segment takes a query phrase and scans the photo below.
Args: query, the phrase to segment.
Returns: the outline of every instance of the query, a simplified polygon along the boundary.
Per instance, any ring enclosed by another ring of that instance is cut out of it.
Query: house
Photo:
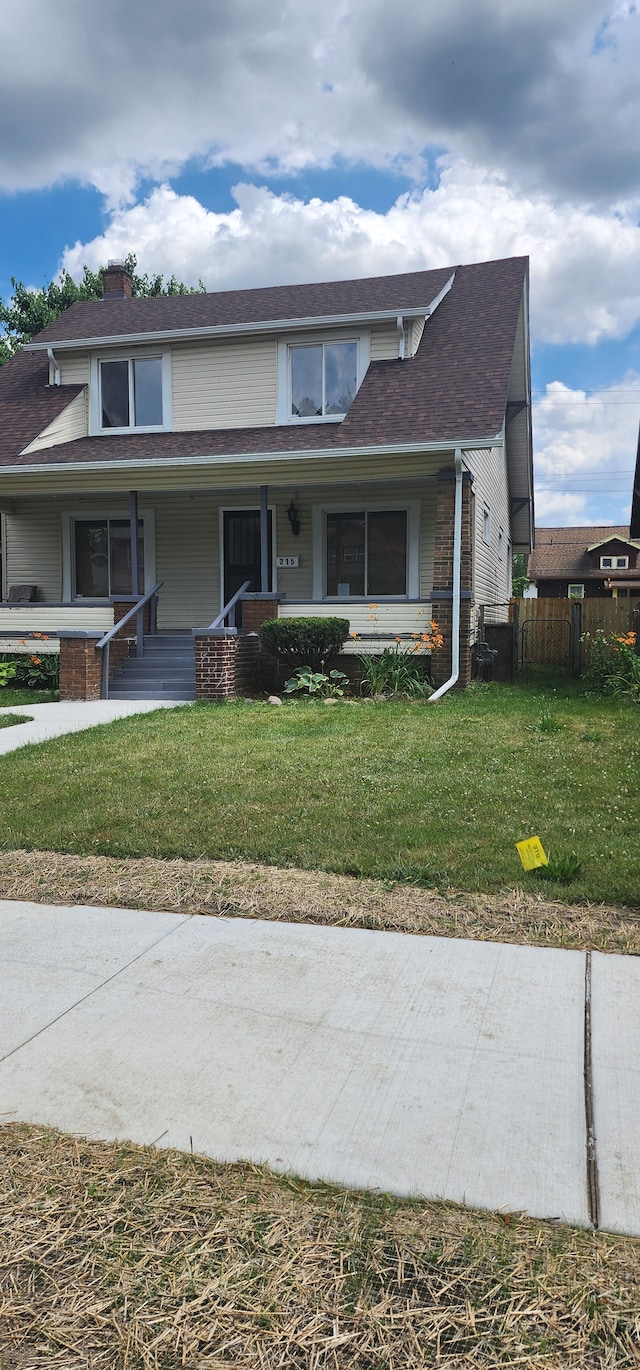
[[[640,541],[631,538],[629,526],[604,526],[537,528],[535,534],[535,549],[529,557],[528,578],[536,586],[538,597],[589,598],[600,597],[625,599],[640,596]]]
[[[533,535],[527,258],[512,259],[365,279],[155,298],[131,298],[131,279],[119,262],[104,271],[104,299],[73,305],[0,370],[0,507],[4,524],[1,646],[37,631],[62,644],[64,693],[72,697],[99,693],[96,659],[104,660],[103,637],[145,596],[146,627],[156,628],[166,650],[196,651],[199,695],[217,697],[224,661],[249,652],[248,635],[269,615],[338,614],[349,619],[359,650],[377,651],[388,641],[409,639],[433,616],[446,639],[432,666],[436,679],[469,681],[478,604],[505,604],[511,592],[511,551],[529,552]],[[143,637],[142,608],[127,624],[145,655],[155,646]],[[118,690],[112,655],[101,689]]]

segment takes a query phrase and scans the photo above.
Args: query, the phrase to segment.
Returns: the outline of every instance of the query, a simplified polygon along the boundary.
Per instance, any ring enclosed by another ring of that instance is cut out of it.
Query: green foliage
[[[624,700],[640,703],[640,656],[636,652],[636,638],[634,632],[606,635],[602,629],[598,629],[591,640],[592,664],[585,676],[585,684],[589,693],[615,697]],[[585,633],[583,640],[589,639],[590,635]]]
[[[3,667],[13,668],[9,677],[17,689],[40,690],[54,690],[58,688],[59,678],[59,654],[48,653],[38,657],[37,654],[24,653],[20,654],[0,654],[0,684],[2,684],[2,673]]]
[[[323,672],[314,672],[310,667],[299,667],[294,676],[287,681],[284,688],[285,694],[292,694],[298,692],[309,696],[335,699],[343,696],[348,682],[347,676],[343,673],[336,670],[330,671],[328,675]]]
[[[9,660],[0,660],[0,688],[4,688],[8,685],[9,681],[13,679],[16,673],[15,664]]]
[[[512,563],[512,594],[516,597],[521,597],[529,583],[527,572],[527,558],[525,554],[513,554]]]
[[[550,710],[545,710],[541,714],[537,722],[531,725],[529,730],[545,734],[561,731],[566,725]]]
[[[364,655],[359,657],[362,667],[361,692],[365,695],[383,697],[406,696],[428,697],[432,692],[432,686],[427,670],[426,658],[399,649],[397,645],[386,647],[380,655]]]
[[[102,299],[102,275],[100,270],[93,272],[85,264],[81,280],[77,283],[65,269],[57,280],[45,283],[39,290],[32,289],[12,276],[13,295],[5,302],[0,296],[0,365],[7,361],[19,349],[75,302]],[[137,258],[130,253],[123,263],[132,276],[132,293],[134,297],[145,297],[201,293],[205,288],[201,281],[198,288],[188,287],[173,275],[166,281],[161,274],[151,275],[136,273]]]
[[[554,856],[549,854],[547,864],[535,868],[533,874],[538,878],[553,881],[560,884],[569,884],[579,876],[582,869],[582,862],[574,852],[563,856]]]
[[[323,666],[325,659],[339,652],[349,635],[349,621],[338,617],[301,617],[267,620],[261,627],[261,638],[268,651],[277,658],[293,665],[309,665],[316,668]]]

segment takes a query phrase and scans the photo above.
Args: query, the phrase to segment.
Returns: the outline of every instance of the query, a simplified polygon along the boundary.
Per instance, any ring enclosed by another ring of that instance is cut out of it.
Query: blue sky
[[[3,73],[0,114],[0,295],[9,295],[11,275],[36,287],[65,266],[75,274],[133,250],[142,269],[205,283],[209,289],[404,271],[523,253],[530,254],[537,518],[540,524],[627,522],[640,409],[640,14],[633,0],[448,0],[292,0],[157,0],[152,8],[114,0],[25,1],[0,15]]]

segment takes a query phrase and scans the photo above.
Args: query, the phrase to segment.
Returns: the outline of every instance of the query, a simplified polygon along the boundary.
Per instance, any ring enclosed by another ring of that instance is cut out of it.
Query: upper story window
[[[145,354],[134,357],[112,357],[94,358],[92,366],[91,405],[91,429],[92,433],[111,432],[129,432],[133,430],[162,430],[170,427],[171,391],[170,353],[155,355]]]
[[[369,363],[370,343],[368,334],[349,338],[340,337],[297,339],[292,342],[280,340],[278,347],[278,423],[340,421],[349,410]]]
[[[628,569],[629,563],[629,557],[625,555],[623,556],[610,556],[601,556],[600,561],[600,565],[601,569]]]

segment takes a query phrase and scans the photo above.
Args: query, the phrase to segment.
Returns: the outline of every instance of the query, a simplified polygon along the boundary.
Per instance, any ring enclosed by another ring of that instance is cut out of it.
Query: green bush
[[[15,666],[13,662],[4,660],[0,660],[0,688],[6,687],[10,681],[15,677]]]
[[[348,686],[348,677],[343,673],[333,669],[328,674],[313,671],[308,667],[298,667],[295,676],[286,682],[284,689],[285,694],[301,693],[308,696],[334,700],[343,697],[345,690]]]
[[[12,689],[29,689],[54,690],[58,688],[59,680],[59,654],[45,653],[41,656],[34,653],[0,654],[0,672],[2,665],[13,666],[14,670],[11,675]]]
[[[430,658],[426,658],[396,647],[386,647],[380,655],[363,655],[359,658],[362,668],[361,694],[383,697],[408,696],[429,697],[433,690],[429,674]]]
[[[597,629],[592,640],[592,663],[584,678],[589,693],[609,696],[640,703],[640,656],[636,652],[636,638],[634,632],[607,635],[602,629]],[[585,633],[582,640],[587,640],[590,635]]]
[[[349,636],[349,621],[338,617],[301,617],[267,620],[261,627],[261,638],[268,651],[280,660],[293,665],[320,666],[326,659],[339,652]]]

